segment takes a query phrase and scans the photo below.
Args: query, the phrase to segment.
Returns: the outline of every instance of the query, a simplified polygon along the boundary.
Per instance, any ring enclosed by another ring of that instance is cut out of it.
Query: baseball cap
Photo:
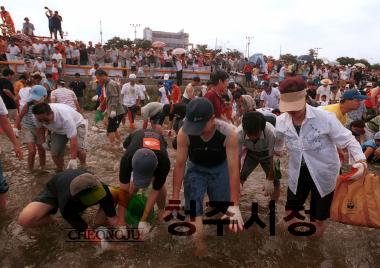
[[[133,179],[134,183],[137,188],[143,188],[147,187],[150,183],[158,163],[157,157],[153,151],[149,149],[145,148],[141,148],[135,152],[132,158]]]
[[[213,106],[210,101],[204,98],[196,98],[188,103],[186,111],[186,117],[185,117],[182,129],[187,135],[200,135],[205,127],[210,118],[214,115],[214,110]]]
[[[70,184],[70,194],[76,197],[80,200],[83,205],[89,206],[93,205],[106,196],[106,192],[103,186],[96,176],[92,174],[88,173],[83,173],[72,180]]]
[[[368,97],[364,95],[362,95],[359,91],[355,89],[350,89],[352,90],[346,90],[341,97],[341,99],[357,99],[361,100],[368,99]]]
[[[380,140],[380,131],[378,132],[374,135],[374,139],[376,140]]]
[[[40,85],[35,85],[31,88],[30,93],[30,97],[32,100],[39,101],[42,97],[47,96],[47,92],[46,88]]]
[[[366,85],[366,87],[372,87],[373,86],[372,82],[367,82]]]
[[[169,76],[170,78],[169,74],[164,74],[164,80],[169,80]]]
[[[135,80],[136,79],[136,75],[134,74],[130,74],[129,77],[130,80]]]

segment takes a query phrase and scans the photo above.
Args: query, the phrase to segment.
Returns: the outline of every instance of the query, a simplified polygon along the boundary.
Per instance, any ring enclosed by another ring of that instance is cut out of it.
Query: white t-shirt
[[[77,109],[75,102],[76,99],[77,101],[77,98],[75,94],[72,90],[65,88],[61,87],[56,89],[51,92],[51,101],[54,102],[63,104],[67,105],[71,107],[75,110]]]
[[[201,88],[202,96],[204,96],[207,92],[207,86],[206,85],[202,85]]]
[[[20,53],[20,49],[16,45],[12,47],[11,45],[8,45],[8,50],[10,55],[18,55]]]
[[[46,70],[46,64],[43,60],[40,64],[37,60],[34,64],[34,68],[36,69],[40,72],[44,73]]]
[[[124,84],[121,91],[121,95],[123,95],[123,104],[128,107],[131,107],[136,104],[136,100],[138,99],[140,95],[139,86],[135,84],[133,87],[130,83],[125,83],[127,84]]]
[[[61,53],[54,53],[51,58],[54,59],[56,59],[58,64],[58,68],[62,68],[62,57]]]
[[[345,70],[341,70],[339,74],[340,75],[340,79],[343,80],[348,80],[347,73],[347,71]]]
[[[54,118],[52,123],[48,124],[42,124],[34,117],[37,128],[43,126],[53,132],[62,135],[66,135],[69,139],[75,137],[77,134],[77,127],[81,125],[85,125],[85,120],[82,115],[73,109],[69,106],[64,104],[55,103],[49,104],[54,114]]]
[[[265,91],[262,91],[260,96],[260,100],[263,101],[264,101],[266,107],[268,107],[274,109],[279,108],[279,103],[280,93],[278,89],[276,88],[272,88],[271,92],[269,94]]]
[[[165,87],[160,87],[158,91],[159,91],[160,101],[163,104],[169,104],[169,100],[166,94],[166,92]]]
[[[89,72],[89,74],[93,79],[97,79],[96,78],[95,74],[96,70],[95,68],[91,68]]]
[[[145,100],[145,95],[146,89],[145,85],[141,84],[136,86],[138,86],[138,88],[140,96],[141,101],[142,100]]]
[[[76,49],[73,49],[72,56],[74,59],[79,57],[80,56],[80,52],[78,48],[74,48]]]
[[[330,86],[324,87],[325,86],[322,86],[318,87],[318,88],[316,92],[319,94],[319,100],[316,101],[319,101],[320,100],[320,96],[325,95],[326,95],[326,101],[329,101],[330,99],[331,92],[330,90]]]
[[[189,83],[186,87],[183,94],[183,97],[187,99],[190,99],[189,94],[195,95],[194,94],[194,92],[195,90],[192,84],[193,83]]]
[[[8,111],[3,101],[2,97],[0,97],[0,115],[7,115],[8,113]]]
[[[176,67],[176,71],[181,71],[183,68],[180,60],[176,60],[175,63]]]
[[[328,79],[329,77],[329,73],[326,69],[323,73],[322,71],[322,78],[324,79]]]
[[[41,44],[33,44],[32,46],[32,50],[34,54],[42,54],[43,52],[44,46]]]
[[[161,112],[164,104],[157,102],[151,102],[142,107],[141,110],[141,116],[144,120],[148,120],[152,117],[156,115],[160,112]]]
[[[25,104],[30,101],[31,101],[30,97],[30,93],[31,87],[23,87],[25,88],[21,88],[19,92],[20,102],[19,100],[20,105],[20,109],[22,109]]]
[[[73,48],[70,44],[69,46],[66,46],[66,59],[70,59],[72,58]]]

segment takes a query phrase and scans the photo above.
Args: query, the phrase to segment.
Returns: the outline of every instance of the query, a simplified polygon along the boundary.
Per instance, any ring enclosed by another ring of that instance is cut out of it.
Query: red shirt
[[[173,85],[172,92],[172,99],[173,103],[177,103],[181,100],[179,100],[180,94],[180,90],[179,86],[175,85]]]
[[[221,97],[213,90],[209,90],[204,96],[204,98],[208,99],[212,104],[214,108],[214,113],[216,118],[220,118],[224,111],[223,105],[223,101]]]

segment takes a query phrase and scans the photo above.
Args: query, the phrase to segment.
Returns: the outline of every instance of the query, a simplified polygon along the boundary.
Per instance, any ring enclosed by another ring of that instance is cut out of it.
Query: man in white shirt
[[[81,109],[79,103],[75,94],[71,89],[65,88],[65,84],[64,80],[59,80],[57,85],[57,89],[56,89],[51,92],[50,101],[52,103],[60,103],[65,104],[69,106],[75,110],[81,113]]]
[[[144,82],[143,79],[139,79],[138,83],[137,84],[139,92],[140,98],[140,103],[142,107],[145,103],[145,99],[147,99],[149,102],[150,98],[148,94],[147,94],[145,85],[142,83]]]
[[[58,70],[59,73],[63,72],[62,71],[62,60],[63,58],[58,48],[55,48],[55,51],[52,56],[51,59],[53,59],[57,60]]]
[[[337,148],[346,149],[355,162],[352,167],[359,170],[349,178],[353,180],[362,177],[367,168],[366,159],[358,142],[349,130],[340,123],[334,115],[306,104],[306,83],[299,77],[293,77],[286,80],[281,84],[280,109],[283,113],[276,119],[276,141],[274,151],[281,155],[286,145],[289,156],[287,201],[285,209],[290,217],[295,215],[304,209],[304,204],[311,191],[310,212],[310,217],[316,228],[316,235],[322,235],[324,228],[323,221],[329,218],[331,205],[337,177],[341,168]]]
[[[323,82],[321,86],[319,86],[317,90],[316,101],[320,102],[321,101],[320,97],[323,95],[326,95],[327,97],[326,101],[329,102],[330,100],[331,93],[330,86],[328,82]]]
[[[269,83],[270,82],[264,81],[262,84],[263,89],[265,89],[261,92],[260,99],[260,106],[263,107],[268,107],[274,109],[278,109],[279,105],[279,101],[280,93],[277,87],[271,87]]]
[[[161,82],[158,82],[158,84],[159,90],[158,88],[159,99],[158,101],[163,104],[169,104],[169,99],[167,94],[171,94],[168,92],[166,92],[166,90],[164,86],[163,87],[163,82],[159,81]]]
[[[9,121],[8,116],[8,112],[6,107],[1,97],[0,98],[0,128],[2,128],[5,133],[14,146],[14,150],[17,157],[21,160],[23,155],[19,144],[13,131],[13,129]],[[6,208],[7,202],[7,192],[9,188],[9,187],[4,177],[1,162],[0,163],[0,211]]]
[[[86,139],[86,122],[82,115],[67,105],[58,103],[52,104],[40,103],[33,107],[32,112],[36,120],[36,135],[39,142],[46,150],[50,149],[53,160],[56,165],[58,171],[62,171],[64,167],[64,155],[66,144],[70,140],[70,160],[67,167],[69,169],[77,169],[78,167],[77,158],[79,158],[81,165],[85,165],[86,161],[85,141]],[[51,131],[51,137],[50,141],[46,142],[43,127]]]
[[[35,57],[43,56],[45,46],[44,46],[39,42],[41,41],[36,40],[34,44],[32,46],[32,51]]]
[[[135,128],[134,124],[134,120],[138,109],[138,106],[140,106],[140,94],[139,87],[136,83],[136,75],[134,74],[130,74],[129,77],[129,82],[123,85],[121,92],[123,103],[124,108],[127,112],[128,119],[129,121],[130,129],[134,129]],[[123,124],[125,124],[125,116],[122,121]]]
[[[34,67],[33,71],[36,72],[45,73],[46,71],[46,64],[43,60],[42,57],[37,57],[37,61],[34,62]]]
[[[149,120],[151,124],[151,128],[154,129],[160,130],[165,118],[162,113],[163,107],[165,105],[159,102],[151,102],[142,107],[141,110],[141,116],[143,120],[143,124],[142,127],[143,129],[147,129],[148,125]]]
[[[7,51],[8,55],[8,60],[17,60],[19,55],[20,55],[21,51],[18,46],[15,45],[13,41],[8,45]]]

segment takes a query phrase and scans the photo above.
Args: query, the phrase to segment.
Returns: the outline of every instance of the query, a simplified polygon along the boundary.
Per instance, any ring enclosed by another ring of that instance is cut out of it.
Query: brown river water
[[[269,236],[268,197],[263,195],[262,187],[265,174],[259,166],[245,184],[242,193],[240,208],[244,219],[249,219],[251,210],[251,202],[256,200],[259,205],[259,217],[268,225],[264,230],[255,225],[243,232],[236,234],[225,232],[223,236],[216,236],[216,225],[206,226],[206,249],[202,256],[194,255],[195,247],[193,238],[184,236],[174,236],[168,232],[169,223],[155,221],[151,235],[143,243],[117,243],[112,250],[100,254],[88,243],[67,243],[67,230],[70,226],[58,215],[60,220],[58,224],[27,231],[18,226],[16,219],[22,208],[38,194],[56,170],[49,154],[47,156],[47,170],[37,170],[33,172],[26,171],[26,147],[23,161],[16,160],[10,144],[3,135],[0,139],[1,157],[5,176],[10,187],[8,209],[0,214],[0,267],[7,267],[208,267],[380,267],[380,230],[376,229],[350,226],[330,221],[323,238],[297,237],[276,228],[276,236]],[[87,162],[90,170],[94,171],[103,181],[113,185],[118,185],[118,169],[119,161],[123,153],[122,149],[109,151],[105,150],[107,140],[104,128],[94,129],[93,113],[86,113],[90,121]],[[287,173],[285,169],[287,162],[286,158],[281,158],[282,166],[281,196],[276,205],[277,221],[282,217],[286,196]],[[172,169],[167,179],[168,197],[171,197],[172,181]],[[173,168],[175,153],[171,146],[171,138],[168,138],[169,150]],[[88,221],[95,210],[89,209],[84,216]],[[121,127],[122,137],[126,136],[128,131],[127,127]],[[380,173],[380,167],[370,166],[372,172]]]

